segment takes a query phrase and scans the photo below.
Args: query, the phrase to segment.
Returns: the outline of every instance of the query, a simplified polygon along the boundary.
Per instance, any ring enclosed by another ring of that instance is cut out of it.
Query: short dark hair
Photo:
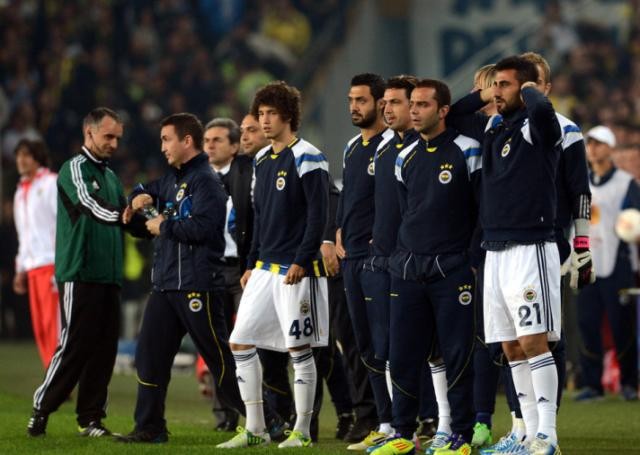
[[[203,145],[204,130],[201,122],[194,114],[188,113],[176,113],[164,118],[159,125],[162,127],[170,125],[174,126],[177,135],[180,140],[184,139],[187,135],[191,136],[196,149],[201,150]]]
[[[50,164],[50,158],[48,148],[44,141],[38,140],[33,140],[23,139],[19,141],[14,150],[14,155],[17,155],[18,151],[22,148],[26,148],[33,159],[38,162],[40,166],[44,167],[48,167]]]
[[[371,94],[376,101],[383,98],[385,89],[386,89],[387,85],[383,77],[377,74],[369,73],[364,73],[353,76],[350,87],[363,85],[369,87]]]
[[[284,81],[275,81],[264,86],[257,92],[253,100],[250,113],[257,119],[259,118],[258,113],[260,106],[269,106],[276,109],[284,121],[290,121],[290,126],[292,131],[298,131],[300,125],[301,109],[301,95],[298,89],[295,87],[287,85]]]
[[[235,144],[239,143],[241,135],[240,127],[238,125],[233,119],[220,117],[219,118],[215,118],[207,123],[204,129],[205,132],[211,128],[216,127],[226,128],[228,131],[228,137],[231,144]]]
[[[399,76],[394,76],[388,79],[386,85],[386,89],[404,89],[407,97],[409,100],[411,93],[415,87],[418,80],[415,76],[409,75],[397,75]]]
[[[416,84],[416,88],[432,88],[435,90],[435,94],[434,98],[438,104],[438,108],[451,104],[451,95],[449,87],[443,82],[439,80],[431,79],[420,79]]]
[[[90,125],[97,126],[101,122],[104,117],[110,117],[118,123],[122,124],[123,122],[118,114],[113,110],[106,107],[97,107],[92,110],[84,117],[83,122],[83,129]]]
[[[538,77],[538,72],[536,64],[524,57],[516,55],[515,55],[504,58],[495,64],[495,72],[509,70],[516,70],[516,78],[521,85],[528,81],[537,83]]]

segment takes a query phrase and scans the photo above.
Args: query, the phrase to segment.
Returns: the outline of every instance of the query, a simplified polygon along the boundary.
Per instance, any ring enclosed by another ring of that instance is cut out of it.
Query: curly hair
[[[253,100],[250,113],[257,119],[260,106],[267,106],[275,108],[284,121],[290,122],[291,130],[295,132],[300,127],[301,107],[301,95],[299,90],[295,87],[287,85],[284,81],[275,81],[261,88],[256,94]]]

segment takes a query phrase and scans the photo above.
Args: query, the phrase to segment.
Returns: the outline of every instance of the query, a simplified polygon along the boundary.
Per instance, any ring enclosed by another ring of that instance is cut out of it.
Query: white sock
[[[553,444],[557,443],[556,423],[558,379],[556,363],[550,351],[527,360],[531,370],[531,375],[533,387],[537,401],[537,408],[539,419],[537,432],[547,435]]]
[[[252,433],[261,434],[266,431],[266,427],[263,408],[262,381],[262,367],[255,347],[247,350],[232,351],[236,365],[236,374],[239,390],[246,409],[246,429]]]
[[[317,377],[316,367],[311,348],[309,348],[299,351],[290,351],[294,372],[294,397],[296,414],[297,414],[294,430],[300,431],[306,437],[310,437],[310,423],[312,418],[316,387]]]
[[[378,432],[383,433],[389,435],[395,432],[394,431],[394,430],[389,422],[383,422],[385,423],[380,423],[378,430]]]
[[[393,398],[393,388],[390,370],[390,366],[389,361],[386,361],[385,370],[385,375],[386,383],[390,399],[392,400]]]
[[[526,360],[509,362],[510,369],[512,376],[516,393],[518,398],[526,430],[526,440],[531,441],[534,439],[538,428],[538,416],[535,393],[534,392],[529,364]]]
[[[447,394],[448,392],[448,387],[446,375],[446,368],[444,362],[442,360],[433,363],[429,362],[436,399],[438,406],[438,427],[437,431],[451,434],[451,416],[450,407]]]
[[[512,419],[512,424],[511,433],[515,435],[518,441],[521,441],[526,435],[526,430],[523,418],[517,418],[516,413],[512,411],[511,413]]]

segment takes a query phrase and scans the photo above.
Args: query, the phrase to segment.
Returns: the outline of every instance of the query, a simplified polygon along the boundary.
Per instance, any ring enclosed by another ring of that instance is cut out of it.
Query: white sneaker
[[[426,455],[430,455],[435,454],[437,450],[445,447],[448,443],[451,436],[449,433],[443,432],[437,432],[425,452]]]
[[[268,445],[271,441],[269,433],[265,432],[255,434],[242,427],[237,427],[237,434],[232,438],[226,442],[216,445],[216,448],[225,449],[229,449],[251,447],[256,447]]]
[[[288,438],[279,444],[278,448],[308,447],[310,447],[313,445],[311,439],[303,434],[301,431],[296,430],[290,431],[288,430],[284,433],[288,435]]]
[[[548,436],[542,433],[538,433],[533,441],[530,446],[529,451],[529,455],[561,455],[561,451],[557,443],[555,445],[550,441]]]

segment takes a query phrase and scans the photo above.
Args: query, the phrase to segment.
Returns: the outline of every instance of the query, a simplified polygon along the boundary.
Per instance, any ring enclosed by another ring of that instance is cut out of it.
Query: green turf
[[[63,405],[59,411],[50,417],[47,437],[31,439],[26,436],[25,428],[30,412],[32,394],[42,378],[41,368],[34,346],[29,343],[3,343],[0,347],[0,454],[44,453],[63,454],[128,454],[165,452],[194,454],[211,452],[215,444],[229,438],[231,434],[217,433],[212,430],[213,422],[208,404],[199,395],[194,377],[190,375],[174,375],[168,395],[166,416],[171,434],[169,444],[155,446],[118,444],[112,441],[77,437],[73,405],[69,403]],[[569,400],[564,401],[559,420],[561,445],[563,454],[640,453],[640,403],[622,403],[616,396],[599,403],[577,404]],[[129,432],[133,427],[132,415],[135,402],[136,384],[133,376],[115,375],[111,384],[107,426],[115,432]],[[335,414],[327,397],[321,418],[320,442],[310,451],[316,453],[350,453],[345,450],[346,444],[332,439],[335,423]],[[506,431],[510,421],[503,397],[499,397],[494,426],[498,436]],[[279,450],[273,445],[268,448],[242,450],[242,453],[299,453],[299,450]]]

